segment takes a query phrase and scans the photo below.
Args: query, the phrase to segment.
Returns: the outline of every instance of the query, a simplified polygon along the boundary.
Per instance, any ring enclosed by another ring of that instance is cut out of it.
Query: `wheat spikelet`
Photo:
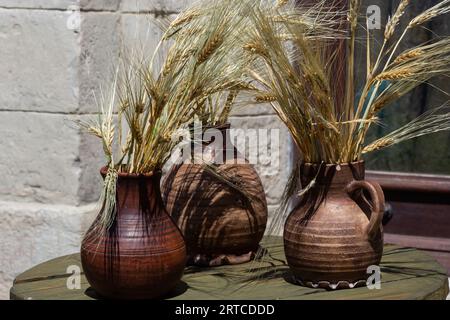
[[[166,105],[169,99],[169,94],[167,93],[165,93],[162,98],[161,103],[162,105]]]
[[[373,117],[369,119],[357,119],[345,121],[340,121],[332,123],[335,125],[345,125],[357,123],[374,123],[378,121],[380,119],[376,117]],[[313,123],[313,125],[318,125],[315,123]]]
[[[112,147],[114,138],[114,134],[113,129],[106,129],[105,127],[104,131],[102,128],[102,134],[101,132],[103,143],[103,148],[104,152],[107,157],[110,162],[112,158],[112,152],[113,154]]]
[[[255,41],[251,43],[249,43],[243,46],[243,49],[253,54],[255,54],[265,57],[269,56],[268,55],[268,51],[262,44]]]
[[[389,101],[395,100],[399,98],[401,96],[398,94],[392,93],[394,94],[389,95],[385,95],[377,100],[372,106],[372,110],[371,114],[374,115],[381,111],[386,105]]]
[[[238,91],[231,91],[227,97],[225,104],[225,109],[229,109],[233,105],[234,101],[236,98],[238,94]]]
[[[235,85],[234,84],[233,89],[239,91],[245,91],[243,90],[250,91],[255,91],[258,89],[255,86],[249,83],[239,83]]]
[[[93,124],[89,122],[84,122],[80,120],[76,120],[75,122],[77,125],[88,133],[95,136],[95,137],[102,138],[102,132],[100,128],[95,124]]]
[[[200,93],[201,92],[195,92],[195,94],[198,94],[198,99],[199,101],[203,101],[207,99],[208,97],[221,92],[227,89],[229,87],[225,84],[215,87],[213,87],[207,90]]]
[[[255,101],[259,103],[268,102],[272,102],[277,101],[277,97],[273,95],[267,94],[262,94],[264,95],[259,95],[255,97]]]
[[[411,21],[408,26],[408,28],[411,28],[419,26],[436,17],[447,13],[450,12],[450,0],[444,0],[427,10],[422,13],[413,19]]]
[[[397,64],[405,62],[413,59],[422,55],[423,55],[424,51],[423,49],[419,48],[418,48],[407,52],[406,52],[400,55],[394,60],[394,64]]]
[[[219,48],[223,41],[223,37],[219,34],[217,34],[211,38],[201,52],[199,56],[198,61],[197,63],[200,64],[204,63],[214,52],[218,48]]]
[[[183,54],[173,55],[169,56],[164,64],[164,66],[162,72],[162,73],[165,77],[173,71],[173,67],[178,64],[184,62],[191,57],[194,52],[194,50],[188,50],[187,52]]]
[[[204,31],[204,28],[190,28],[182,31],[178,34],[178,37],[187,38],[198,35]]]
[[[437,16],[437,12],[433,11],[429,12],[427,12],[423,14],[418,16],[411,21],[409,25],[410,29],[411,28],[421,25]]]
[[[132,135],[130,134],[128,134],[127,137],[125,144],[126,145],[121,146],[121,148],[122,154],[128,153],[127,152],[132,142]]]
[[[102,132],[97,128],[93,127],[89,127],[91,128],[88,128],[88,132],[99,138],[102,138]]]
[[[171,55],[169,56],[168,56],[165,62],[162,70],[162,74],[165,76],[167,76],[172,70],[174,64],[176,63],[177,59],[175,56]]]
[[[350,0],[350,10],[347,18],[350,24],[351,29],[353,29],[353,30],[357,27],[358,23],[358,18],[359,10],[361,5],[361,1],[359,0]]]
[[[446,111],[448,110],[446,103],[444,105],[438,108],[430,110],[426,112],[410,122],[369,145],[363,149],[363,153],[367,153],[397,144],[401,142],[427,135],[443,131],[447,131],[450,130],[450,112]]]
[[[389,138],[382,138],[378,140],[365,147],[362,152],[364,154],[366,154],[372,152],[391,146],[394,142],[394,140]]]
[[[184,15],[180,16],[173,21],[170,26],[170,28],[175,28],[187,23],[200,16],[200,13],[192,11],[190,12],[186,12]]]
[[[223,124],[227,122],[233,106],[237,97],[239,93],[239,91],[235,90],[231,90],[228,95],[225,101],[223,108],[222,107],[220,111],[220,106],[216,106],[217,112],[220,113],[216,117],[216,124]]]
[[[289,0],[277,0],[277,3],[276,8],[280,8],[286,5],[287,3],[288,5]]]
[[[204,30],[195,27],[198,21],[196,20],[201,20],[202,16],[208,14],[208,8],[193,8],[181,13],[170,23],[161,39],[164,40],[169,40],[175,36],[180,35],[180,33],[185,33],[183,34],[194,32],[194,30]],[[192,23],[193,27],[190,27]]]
[[[389,80],[395,80],[404,79],[412,76],[414,73],[405,68],[404,69],[400,69],[388,71],[382,73],[375,77],[374,81]]]
[[[386,41],[390,39],[393,35],[398,24],[405,11],[405,10],[408,5],[410,1],[411,0],[402,0],[399,5],[395,13],[392,18],[390,18],[386,26],[384,36]]]

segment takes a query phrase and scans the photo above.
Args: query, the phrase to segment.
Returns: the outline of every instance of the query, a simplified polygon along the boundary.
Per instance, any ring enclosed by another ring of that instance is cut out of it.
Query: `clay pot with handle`
[[[99,233],[95,222],[86,234],[81,244],[81,258],[83,269],[87,279],[91,286],[100,296],[115,299],[149,299],[162,297],[175,288],[180,281],[186,262],[186,250],[184,240],[180,231],[172,219],[167,213],[161,198],[160,188],[161,172],[146,175],[124,174],[120,173],[117,182],[117,213],[113,225],[106,234]],[[101,172],[104,177],[106,173],[105,168]]]
[[[217,172],[227,177],[234,187],[208,172],[203,164],[187,163],[175,166],[169,172],[163,182],[162,188],[167,210],[177,223],[185,238],[188,254],[188,264],[204,266],[215,266],[225,264],[237,264],[249,261],[258,249],[266,227],[268,212],[264,189],[260,179],[254,167],[243,158],[232,144],[226,142],[230,141],[229,132],[230,124],[216,128],[222,139],[222,143],[217,144],[213,147],[209,140],[203,142],[202,152],[209,148],[212,161],[215,162],[217,155],[222,154],[221,162],[217,164]]]
[[[350,288],[365,285],[369,276],[368,267],[374,265],[379,265],[383,251],[383,240],[382,221],[384,210],[384,197],[382,189],[377,183],[364,180],[365,174],[365,166],[363,161],[354,163],[339,165],[325,165],[303,164],[301,168],[301,181],[304,188],[314,180],[315,182],[289,216],[285,224],[284,237],[285,254],[295,281],[300,284],[312,287],[320,287],[330,289]]]

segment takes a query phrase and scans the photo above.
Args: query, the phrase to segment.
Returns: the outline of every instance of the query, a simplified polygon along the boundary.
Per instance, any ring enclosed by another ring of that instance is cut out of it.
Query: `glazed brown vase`
[[[107,234],[98,233],[94,223],[84,237],[81,247],[81,259],[84,272],[88,281],[93,289],[102,297],[114,299],[148,299],[159,298],[173,290],[180,281],[186,261],[186,249],[181,232],[166,211],[161,198],[160,188],[161,172],[150,175],[119,174],[117,185],[117,212],[115,221]],[[102,169],[102,176],[106,175],[106,169]]]
[[[357,162],[352,164],[323,166],[308,164],[303,164],[301,170],[301,181],[304,189],[314,178],[317,182],[303,197],[299,203],[289,216],[285,224],[284,235],[284,242],[286,258],[296,282],[309,287],[320,287],[328,289],[342,289],[365,285],[368,277],[367,268],[372,265],[379,265],[382,256],[383,246],[382,218],[384,210],[384,197],[382,189],[377,183],[365,181],[365,169],[364,162]]]
[[[219,128],[223,136],[224,145],[214,152],[223,152],[223,163],[218,165],[218,170],[226,174],[244,194],[231,187],[206,170],[202,164],[182,164],[173,167],[163,182],[163,198],[169,213],[177,223],[185,238],[188,254],[188,264],[211,266],[226,264],[237,264],[249,261],[257,250],[265,231],[268,213],[264,189],[260,179],[254,167],[245,160],[237,163],[236,159],[241,157],[234,146],[232,146],[233,151],[226,156],[225,139],[229,138],[229,125]],[[209,143],[204,143],[203,147],[207,147]]]

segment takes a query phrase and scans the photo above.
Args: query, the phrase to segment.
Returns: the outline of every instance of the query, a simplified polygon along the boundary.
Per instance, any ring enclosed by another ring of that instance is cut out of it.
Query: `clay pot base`
[[[253,260],[255,256],[255,252],[251,251],[247,253],[242,255],[223,254],[219,255],[199,254],[193,255],[189,255],[187,264],[191,266],[208,267],[215,267],[225,265],[233,265],[242,264]]]
[[[332,283],[328,281],[321,281],[315,282],[303,280],[299,279],[301,278],[293,277],[293,280],[295,284],[306,287],[317,289],[319,288],[329,290],[354,289],[352,288],[354,288],[366,286],[367,281],[366,279],[362,280],[359,280],[355,282],[341,281],[336,282],[338,283]]]

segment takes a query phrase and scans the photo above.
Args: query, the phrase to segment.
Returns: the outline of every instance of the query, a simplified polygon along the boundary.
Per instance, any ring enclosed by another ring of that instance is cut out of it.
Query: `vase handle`
[[[385,200],[383,191],[381,187],[378,183],[374,182],[364,181],[365,180],[358,181],[354,180],[346,187],[346,191],[350,194],[352,194],[356,191],[362,189],[366,190],[370,195],[372,202],[372,210],[369,223],[366,228],[366,234],[368,235],[369,239],[373,239],[381,225],[384,212]]]

